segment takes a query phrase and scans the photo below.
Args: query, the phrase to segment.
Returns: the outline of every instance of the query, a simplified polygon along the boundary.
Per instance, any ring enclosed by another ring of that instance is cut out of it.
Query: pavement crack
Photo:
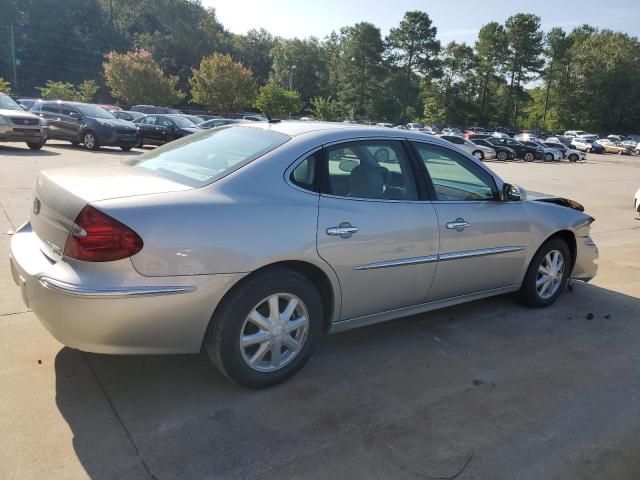
[[[150,480],[159,480],[151,471],[148,465],[141,455],[139,449],[130,432],[116,408],[114,404],[92,365],[84,352],[80,352],[108,403],[111,410],[133,448],[136,455],[139,459],[149,477]]]
[[[10,225],[13,230],[15,230],[15,226],[12,221],[7,212],[3,204],[0,201],[0,208]]]
[[[26,311],[15,312],[5,313],[1,313],[0,316],[1,317],[17,315],[28,313],[32,312],[29,310]]]

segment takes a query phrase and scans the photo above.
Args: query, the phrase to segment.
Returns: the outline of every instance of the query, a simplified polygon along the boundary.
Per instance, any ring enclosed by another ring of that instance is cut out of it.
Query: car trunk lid
[[[62,257],[67,238],[74,225],[74,220],[85,205],[97,201],[118,198],[190,190],[191,187],[157,176],[152,173],[139,170],[120,164],[115,165],[65,168],[41,171],[36,181],[35,194],[30,219],[32,227],[41,244],[41,249],[51,260],[56,261]]]

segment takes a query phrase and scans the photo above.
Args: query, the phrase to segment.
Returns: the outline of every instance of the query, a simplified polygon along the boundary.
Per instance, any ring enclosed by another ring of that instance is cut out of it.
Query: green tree
[[[343,115],[339,103],[334,100],[330,97],[314,97],[310,102],[309,112],[316,120],[323,121],[338,121]]]
[[[178,77],[166,77],[160,67],[153,59],[150,53],[144,50],[122,53],[112,52],[106,55],[103,65],[105,81],[110,90],[113,97],[128,104],[174,105],[180,102],[185,96],[183,92],[177,89]]]
[[[504,67],[505,71],[510,78],[509,83],[509,94],[507,104],[508,109],[504,113],[504,119],[508,122],[511,110],[513,112],[512,122],[515,126],[517,120],[519,103],[524,95],[523,86],[530,78],[530,74],[538,72],[545,63],[542,57],[543,49],[543,33],[541,29],[541,21],[538,16],[531,14],[517,14],[508,18],[505,24],[505,29],[507,41],[507,57]]]
[[[326,90],[327,78],[327,68],[321,45],[317,39],[311,38],[301,40],[296,38],[290,40],[286,39],[279,39],[271,51],[272,67],[271,79],[284,87],[299,90],[302,99],[306,104],[312,97],[324,94]]]
[[[272,117],[285,117],[293,113],[300,111],[302,107],[302,102],[300,98],[300,94],[294,90],[289,90],[272,81],[260,87],[259,93],[253,105],[263,113]]]
[[[423,122],[427,124],[437,124],[441,125],[445,123],[446,119],[446,114],[439,86],[433,81],[429,79],[425,79],[421,88],[424,100],[423,113]]]
[[[233,61],[230,55],[216,53],[201,60],[199,69],[193,69],[192,76],[189,81],[192,91],[192,101],[204,105],[213,110],[219,109],[226,114],[250,106],[256,98],[256,85],[251,71],[238,62]]]
[[[99,88],[97,83],[93,80],[86,80],[79,84],[76,90],[76,97],[77,101],[90,103],[93,100]]]
[[[484,125],[488,122],[495,123],[496,119],[496,104],[495,100],[498,86],[505,81],[499,74],[499,69],[505,62],[507,55],[507,42],[506,33],[503,26],[496,22],[490,22],[482,27],[479,32],[475,47],[477,73],[479,77],[480,89],[478,120],[479,124]]]
[[[4,93],[7,94],[11,93],[11,86],[10,82],[6,81],[4,78],[0,77],[0,93]]]
[[[477,89],[476,58],[473,49],[464,43],[451,42],[444,49],[440,60],[442,67],[442,76],[439,80],[442,98],[441,102],[445,110],[448,121],[458,124],[471,124],[475,118]]]
[[[260,85],[267,83],[272,66],[272,62],[270,53],[276,42],[273,36],[269,32],[264,29],[257,30],[252,29],[245,35],[236,35],[233,40],[232,45],[233,51],[231,56],[251,70],[257,83]]]
[[[367,22],[362,22],[350,27],[346,27],[341,30],[342,40],[340,91],[340,99],[347,108],[352,108],[357,116],[370,118],[374,112],[374,100],[380,91],[382,74],[382,53],[384,49],[379,28]]]
[[[47,81],[46,86],[36,88],[40,91],[42,97],[47,99],[75,101],[77,93],[74,85],[68,82],[61,82]]]

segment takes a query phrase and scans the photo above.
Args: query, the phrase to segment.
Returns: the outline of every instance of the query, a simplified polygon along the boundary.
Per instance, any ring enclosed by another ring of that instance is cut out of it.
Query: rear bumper
[[[129,259],[104,263],[52,261],[41,252],[38,239],[28,222],[14,234],[11,241],[10,265],[14,281],[20,288],[23,300],[52,335],[63,344],[86,351],[101,353],[132,354],[194,353],[200,350],[204,333],[217,303],[242,274],[159,277],[144,277],[136,272]]]
[[[599,256],[598,248],[591,238],[592,237],[578,237],[576,240],[576,261],[570,278],[586,281],[588,282],[596,276],[598,268],[597,260]]]

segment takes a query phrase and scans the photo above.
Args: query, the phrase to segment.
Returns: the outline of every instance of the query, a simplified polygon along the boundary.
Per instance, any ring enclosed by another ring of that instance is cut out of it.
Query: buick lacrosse
[[[481,162],[450,143],[418,132],[353,125],[309,122],[235,124],[197,133],[134,158],[110,165],[52,169],[38,174],[30,220],[11,237],[11,270],[25,302],[58,341],[84,351],[117,354],[191,353],[204,349],[215,365],[230,379],[249,388],[271,386],[292,376],[308,361],[320,335],[370,324],[513,291],[530,307],[547,307],[558,298],[570,278],[588,281],[596,274],[597,249],[589,234],[592,219],[578,203],[561,197],[534,195],[503,181]]]

